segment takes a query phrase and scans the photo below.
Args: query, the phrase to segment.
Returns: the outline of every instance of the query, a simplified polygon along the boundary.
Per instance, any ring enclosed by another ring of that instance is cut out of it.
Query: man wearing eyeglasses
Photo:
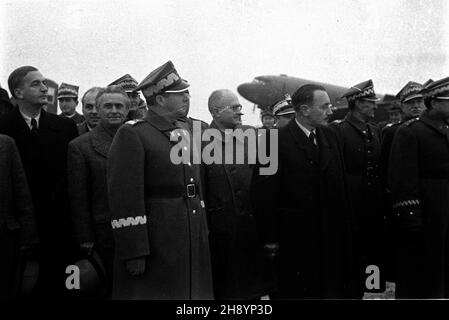
[[[355,298],[362,298],[365,292],[384,292],[383,247],[384,209],[384,197],[381,184],[379,167],[381,148],[381,141],[379,129],[369,121],[374,118],[374,113],[378,99],[375,94],[372,80],[368,80],[352,87],[343,95],[348,101],[349,112],[343,120],[334,122],[331,126],[336,132],[343,149],[343,156],[345,161],[349,194],[354,213],[354,240],[355,268],[354,275],[357,286],[357,292]],[[366,280],[369,274],[365,272],[369,266],[378,266],[380,273],[380,281],[371,287],[366,287]]]
[[[344,166],[339,143],[335,134],[327,125],[328,119],[332,114],[329,96],[323,87],[311,84],[307,84],[299,88],[291,98],[296,114],[295,119],[279,129],[278,150],[278,170],[273,176],[267,176],[264,183],[257,185],[264,190],[254,190],[255,198],[256,214],[261,227],[264,246],[278,256],[279,298],[284,299],[321,299],[344,298],[348,296],[348,261],[350,256],[348,216],[349,212],[344,173]]]
[[[107,171],[107,178],[111,218],[115,247],[114,275],[112,293],[113,299],[175,299],[180,300],[213,298],[207,220],[201,182],[200,166],[190,156],[187,163],[173,161],[171,151],[175,144],[173,138],[181,138],[192,142],[189,124],[184,120],[190,105],[189,83],[180,77],[172,62],[169,61],[150,73],[134,90],[141,90],[149,106],[148,115],[143,119],[129,121],[117,131],[108,154]],[[195,148],[191,148],[191,153],[195,152]],[[190,148],[185,146],[186,152]]]
[[[215,130],[220,133],[214,139],[218,138],[222,152],[221,163],[205,164],[205,193],[210,233],[209,237],[211,252],[214,289],[214,295],[217,300],[250,299],[259,299],[270,292],[268,266],[263,254],[263,245],[259,237],[253,208],[250,199],[250,188],[253,170],[253,165],[249,164],[248,155],[249,143],[257,144],[255,127],[241,125],[242,107],[236,94],[226,89],[213,91],[208,100],[209,110],[213,118],[209,130]],[[231,133],[232,129],[251,130],[255,139],[251,142],[242,137],[234,137]],[[225,162],[226,154],[232,149],[234,153],[234,158],[232,163]],[[238,165],[235,160],[239,156],[243,156],[244,163]],[[243,155],[235,155],[239,149],[243,151]]]

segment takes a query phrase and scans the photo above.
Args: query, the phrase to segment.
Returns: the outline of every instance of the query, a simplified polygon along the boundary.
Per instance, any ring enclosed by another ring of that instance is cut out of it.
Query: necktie
[[[37,124],[37,122],[35,118],[32,118],[31,121],[31,131],[33,134],[37,134],[38,129]]]
[[[315,137],[316,137],[314,133],[312,131],[309,135],[309,137],[308,137],[311,142],[314,146],[318,146],[317,145],[315,141]]]

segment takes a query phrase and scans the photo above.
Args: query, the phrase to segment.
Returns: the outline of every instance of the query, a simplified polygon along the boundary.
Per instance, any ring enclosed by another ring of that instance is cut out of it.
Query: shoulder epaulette
[[[387,126],[386,124],[384,128],[388,128],[393,126],[395,124],[392,123],[388,123]]]
[[[138,123],[143,122],[143,120],[141,119],[132,119],[134,120],[130,120],[124,123],[132,126],[133,126],[137,124]]]
[[[418,118],[420,117],[418,117],[410,119],[403,123],[405,124],[402,125],[406,126],[409,126],[410,125],[420,119]]]

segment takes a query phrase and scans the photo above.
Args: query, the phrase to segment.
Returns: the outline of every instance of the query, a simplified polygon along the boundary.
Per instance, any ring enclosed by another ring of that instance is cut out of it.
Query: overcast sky
[[[104,86],[128,72],[140,82],[148,73],[168,60],[172,60],[181,76],[191,83],[191,116],[211,121],[207,108],[207,98],[214,89],[227,88],[235,91],[238,85],[260,75],[283,74],[346,86],[350,86],[371,78],[378,93],[396,93],[409,80],[424,82],[429,78],[438,79],[449,75],[449,6],[445,0],[198,0],[189,1],[89,0],[0,0],[0,84],[6,88],[8,75],[17,67],[23,65],[34,65],[47,77],[56,81],[79,85],[81,94],[92,86]],[[258,124],[258,112],[253,113],[252,104],[242,98],[246,124]]]

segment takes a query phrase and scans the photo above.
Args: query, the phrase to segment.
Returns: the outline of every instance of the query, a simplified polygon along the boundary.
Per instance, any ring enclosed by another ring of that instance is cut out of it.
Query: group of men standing
[[[328,124],[332,111],[329,96],[323,87],[311,84],[300,87],[293,95],[273,106],[278,122],[276,134],[242,125],[242,107],[236,94],[226,89],[216,90],[209,96],[208,107],[213,119],[210,125],[187,116],[190,106],[189,83],[179,75],[171,61],[152,71],[140,84],[128,74],[107,86],[90,88],[82,98],[83,116],[77,114],[78,87],[62,83],[58,95],[63,116],[48,114],[43,108],[48,101],[44,76],[34,67],[20,67],[9,76],[8,87],[18,106],[0,117],[0,155],[2,201],[0,220],[0,245],[2,261],[0,280],[1,298],[17,297],[20,293],[19,276],[27,259],[33,258],[39,262],[39,275],[34,297],[78,297],[67,286],[66,267],[85,257],[98,256],[106,287],[96,298],[134,299],[259,299],[269,294],[271,298],[292,299],[362,298],[365,291],[384,291],[384,281],[391,277],[397,284],[397,298],[442,298],[449,297],[448,268],[449,180],[449,77],[426,85],[409,82],[398,95],[403,107],[404,121],[381,130],[372,122],[377,99],[371,80],[352,86],[344,96],[348,102],[349,112],[343,120]],[[249,160],[254,149],[269,151],[277,162],[277,171],[271,175],[260,175],[264,163]],[[180,141],[188,142],[178,149],[184,161],[174,161]],[[213,140],[220,147],[211,151],[208,142]],[[139,90],[145,98],[148,110],[142,107]],[[195,140],[195,130],[200,130],[201,144]],[[215,160],[203,161],[206,150]],[[249,134],[241,136],[232,134],[237,129]],[[258,137],[252,147],[251,132]]]

